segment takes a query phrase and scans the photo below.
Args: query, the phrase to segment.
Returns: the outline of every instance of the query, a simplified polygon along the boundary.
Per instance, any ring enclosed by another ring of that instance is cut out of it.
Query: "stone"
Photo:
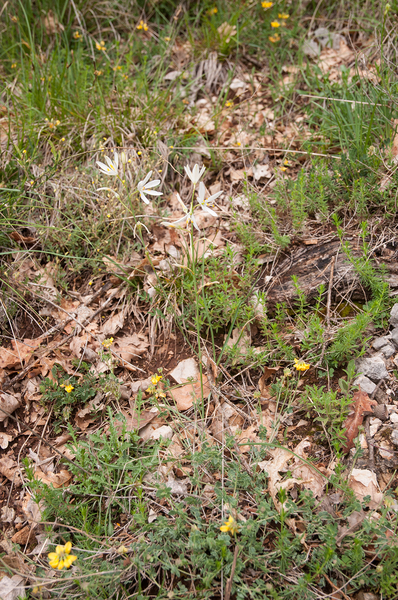
[[[383,346],[380,350],[380,351],[387,359],[391,357],[392,355],[396,353],[396,349],[394,348],[392,344],[388,343],[387,345]]]
[[[164,425],[153,431],[150,437],[150,438],[154,440],[163,439],[171,439],[173,436],[173,431],[170,426]]]
[[[398,327],[395,327],[391,332],[391,340],[397,348],[398,346]],[[396,304],[395,306],[397,306]]]
[[[398,446],[398,430],[394,430],[391,435],[391,440],[393,444]]]
[[[386,345],[390,343],[391,335],[387,336],[380,337],[375,339],[372,343],[372,347],[377,351],[384,347]]]
[[[369,395],[372,394],[376,387],[376,385],[367,377],[363,375],[361,375],[354,381],[354,385],[356,385],[360,386],[361,390]]]
[[[382,379],[389,378],[389,375],[386,368],[384,360],[380,354],[375,354],[373,357],[365,358],[360,360],[357,366],[357,373],[363,375],[367,377],[373,381],[378,381]]]
[[[391,310],[390,317],[390,323],[391,327],[398,327],[398,303],[394,304]]]
[[[394,412],[390,416],[390,421],[395,424],[398,424],[398,414]]]
[[[369,421],[369,433],[371,437],[375,437],[373,436],[375,435],[382,424],[382,421],[379,419],[375,417],[371,417]]]

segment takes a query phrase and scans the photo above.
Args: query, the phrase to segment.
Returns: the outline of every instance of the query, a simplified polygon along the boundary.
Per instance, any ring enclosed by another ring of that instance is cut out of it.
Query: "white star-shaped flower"
[[[184,169],[189,178],[194,185],[196,185],[199,181],[205,171],[205,167],[203,165],[201,169],[200,169],[199,165],[195,164],[192,170],[192,172],[189,166],[185,166]]]
[[[148,205],[150,201],[145,194],[148,194],[154,196],[159,196],[163,193],[150,189],[157,186],[160,184],[160,180],[155,180],[149,181],[152,174],[151,170],[147,175],[144,180],[143,180],[138,183],[137,188],[140,194],[141,199]]]
[[[201,207],[204,211],[209,213],[214,216],[218,216],[216,212],[209,208],[209,204],[212,205],[215,199],[219,197],[222,193],[224,192],[220,191],[206,199],[205,200],[206,189],[204,184],[201,181],[199,185],[198,196],[198,202]]]
[[[96,161],[98,166],[102,173],[107,175],[116,176],[118,175],[118,171],[119,159],[117,152],[114,152],[114,158],[113,162],[108,156],[105,156],[105,160],[107,164],[107,165],[99,161]]]

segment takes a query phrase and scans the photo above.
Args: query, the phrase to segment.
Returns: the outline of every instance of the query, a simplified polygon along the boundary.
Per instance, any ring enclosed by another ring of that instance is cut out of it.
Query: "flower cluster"
[[[303,372],[309,369],[310,368],[310,364],[305,363],[304,360],[295,358],[294,361],[296,370],[299,371]]]
[[[152,395],[154,395],[157,399],[162,398],[166,398],[166,396],[162,390],[162,388],[158,386],[159,383],[162,378],[162,376],[157,374],[151,377],[151,384],[147,389],[146,391]]]
[[[229,532],[233,535],[235,535],[239,530],[239,526],[235,519],[230,514],[228,521],[225,522],[220,528],[221,531],[227,533],[225,532]]]
[[[113,343],[114,341],[113,337],[106,339],[102,342],[102,346],[107,349],[109,349]]]
[[[72,548],[72,544],[69,540],[64,546],[60,545],[57,546],[55,552],[49,552],[48,556],[50,567],[60,570],[64,568],[69,568],[72,564],[77,558],[77,556],[70,554]]]
[[[66,385],[64,384],[60,384],[60,387],[63,387],[67,393],[71,393],[73,390],[74,388],[75,387],[70,384]]]
[[[177,198],[184,212],[184,216],[173,222],[162,222],[162,225],[169,227],[194,226],[199,232],[199,227],[195,218],[194,211],[195,207],[194,202],[194,196],[198,183],[197,198],[197,205],[204,211],[217,218],[217,214],[213,209],[213,202],[224,192],[220,191],[210,196],[206,197],[206,188],[203,182],[200,180],[205,171],[205,167],[195,164],[192,169],[188,166],[184,167],[185,172],[189,179],[193,185],[193,194],[191,203],[189,207],[185,204],[177,192]],[[114,152],[114,159],[105,155],[105,162],[96,161],[99,169],[101,173],[109,176],[116,177],[124,184],[126,182],[121,178],[120,167],[120,163],[124,166],[128,161],[125,153],[121,152],[120,159],[117,152]],[[143,180],[137,184],[137,191],[144,203],[149,204],[151,200],[146,196],[159,196],[163,193],[153,189],[161,183],[159,179],[150,180],[152,175],[152,171],[150,171]],[[117,196],[119,196],[116,191],[106,187],[98,188],[97,191],[106,190],[113,192]]]

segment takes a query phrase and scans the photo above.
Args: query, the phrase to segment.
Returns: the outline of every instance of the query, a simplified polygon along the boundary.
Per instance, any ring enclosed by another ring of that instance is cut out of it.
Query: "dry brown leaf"
[[[123,361],[130,362],[134,358],[140,357],[144,354],[147,349],[149,345],[148,338],[143,334],[137,334],[135,333],[130,336],[126,336],[115,340],[113,347],[116,353],[120,356]],[[122,363],[125,368],[129,369],[129,365]]]
[[[12,577],[4,576],[0,581],[0,598],[3,600],[17,600],[20,598],[26,598],[24,584],[24,578],[19,575],[15,575]],[[14,561],[13,567],[15,563]]]
[[[21,400],[10,394],[4,392],[0,392],[0,423],[4,421],[8,418],[8,415],[4,412],[1,409],[3,409],[9,413],[11,413],[19,407],[21,403]]]
[[[357,437],[359,429],[363,422],[364,416],[367,414],[373,414],[373,410],[372,407],[377,405],[376,400],[371,400],[367,394],[359,389],[353,396],[353,402],[350,413],[347,418],[344,424],[345,431],[345,435],[347,442],[344,449],[347,453],[354,445],[353,440]]]
[[[191,408],[195,401],[201,400],[202,396],[202,387],[200,381],[193,382],[189,382],[182,386],[169,391],[176,404],[178,411],[183,411]],[[207,375],[203,374],[202,376],[203,380],[203,398],[205,398],[209,395],[210,391]]]
[[[11,539],[12,542],[18,544],[22,546],[26,545],[27,543],[31,543],[36,540],[35,539],[35,535],[32,529],[32,525],[27,525],[15,533]]]
[[[0,459],[0,473],[8,479],[14,483],[14,485],[18,487],[22,485],[22,482],[20,476],[17,472],[17,464],[15,460],[7,456]]]
[[[6,348],[0,347],[0,369],[16,367],[25,362],[27,364],[34,351],[40,344],[42,340],[38,339],[30,340],[32,339],[26,339],[22,341],[12,340],[13,349],[11,350]]]
[[[31,244],[36,242],[37,238],[30,236],[24,236],[15,230],[14,232],[13,232],[9,234],[11,238],[15,241],[20,242],[26,244]]]
[[[13,440],[13,436],[9,435],[5,433],[1,432],[0,435],[0,448],[4,450],[8,448],[9,442],[11,442]]]
[[[40,468],[35,470],[34,475],[35,479],[40,480],[47,485],[52,485],[55,489],[60,488],[65,486],[71,481],[72,477],[71,473],[62,468],[58,474],[49,472],[45,474]]]
[[[253,424],[239,434],[238,439],[240,443],[244,443],[249,441],[256,442],[260,441],[257,435],[258,429],[258,424]],[[247,453],[254,447],[251,445],[239,445],[239,450],[243,453]]]
[[[123,310],[115,314],[105,322],[103,323],[101,328],[101,332],[107,336],[109,335],[111,336],[117,333],[121,329],[123,328],[126,312],[126,310]]]
[[[383,495],[379,490],[379,489],[375,472],[365,469],[353,469],[350,476],[349,482],[349,486],[353,491],[356,497],[362,502],[365,496],[370,496],[369,508],[373,509],[377,509],[380,505],[383,499]]]

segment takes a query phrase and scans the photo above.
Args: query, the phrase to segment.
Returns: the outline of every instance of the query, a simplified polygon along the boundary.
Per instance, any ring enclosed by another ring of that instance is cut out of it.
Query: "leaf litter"
[[[179,459],[178,466],[167,463],[145,477],[146,483],[163,482],[174,496],[187,496],[191,489],[189,460],[184,462],[187,439],[199,449],[203,432],[210,443],[224,447],[227,434],[235,439],[234,449],[238,455],[250,455],[252,449],[269,439],[278,418],[278,408],[271,384],[281,374],[282,366],[265,366],[254,387],[249,379],[243,382],[252,391],[258,387],[260,395],[260,410],[254,409],[249,399],[252,394],[241,388],[238,402],[234,385],[227,385],[221,395],[218,368],[210,376],[204,364],[201,378],[197,358],[180,337],[180,349],[172,354],[173,368],[157,360],[156,352],[150,361],[152,324],[146,315],[130,324],[133,307],[126,301],[121,310],[120,300],[125,298],[118,275],[141,278],[145,289],[152,298],[156,297],[157,271],[166,273],[185,268],[194,260],[219,256],[229,234],[229,202],[226,197],[220,200],[225,214],[220,224],[210,215],[196,214],[201,229],[206,229],[206,236],[196,238],[191,254],[184,252],[181,237],[176,231],[154,226],[151,231],[150,258],[133,251],[129,260],[122,265],[112,256],[102,258],[107,274],[112,280],[115,304],[109,304],[96,316],[96,311],[104,301],[102,297],[91,307],[87,306],[94,295],[82,288],[79,300],[62,297],[58,308],[44,302],[56,302],[60,291],[56,286],[57,268],[52,262],[41,268],[31,259],[21,262],[14,278],[36,281],[43,304],[40,314],[53,320],[58,347],[48,344],[50,336],[12,340],[8,347],[0,346],[0,380],[8,385],[15,373],[25,372],[24,404],[19,391],[0,393],[0,407],[11,414],[17,411],[20,427],[27,421],[45,429],[47,425],[40,403],[41,394],[33,378],[40,380],[51,373],[54,366],[61,365],[68,375],[78,377],[75,359],[90,363],[92,372],[98,374],[109,369],[99,356],[105,339],[113,336],[112,353],[121,386],[127,389],[122,411],[124,422],[116,425],[119,431],[137,431],[143,441],[160,439],[171,440],[164,457]],[[327,484],[336,465],[325,466],[313,450],[318,445],[306,436],[299,443],[295,434],[288,436],[288,442],[281,437],[267,449],[268,458],[249,466],[266,473],[268,491],[278,512],[282,510],[281,491],[310,490],[316,499],[324,498]],[[275,127],[274,109],[262,105],[260,92],[262,75],[234,78],[229,88],[240,101],[250,97],[252,102],[239,105],[233,117],[229,114],[221,125],[225,145],[233,147],[255,143],[258,137],[236,128],[234,119],[248,119],[253,123]],[[247,165],[232,153],[226,160],[228,167],[224,174],[232,186],[238,186],[245,180],[272,186],[275,166],[270,165],[268,156],[256,151]],[[17,446],[10,451],[10,443],[27,433],[20,431],[4,412],[0,419],[7,431],[0,432],[3,453],[0,459],[0,473],[12,484],[11,491],[22,488],[24,478]],[[33,477],[50,486],[67,489],[73,481],[73,475],[59,463],[57,455],[49,448],[47,457],[27,444],[24,451],[36,464]],[[369,508],[376,511],[383,501],[376,474],[370,470],[352,468],[347,484],[360,502],[370,495]],[[360,390],[353,395],[351,412],[345,421],[346,452],[353,448],[364,419],[378,403]],[[319,67],[335,81],[341,77],[340,67],[353,59],[352,51],[341,37],[319,50]],[[104,407],[102,394],[75,411],[74,422],[81,435],[97,428]],[[253,348],[251,328],[235,328],[225,341],[227,348],[237,351],[236,365],[253,350],[258,354],[264,349],[260,346]],[[211,102],[194,99],[198,110],[194,119],[188,118],[187,126],[211,136],[215,133]],[[292,123],[276,133],[271,143],[298,148],[309,134],[303,128]],[[169,388],[161,387],[165,394],[156,407],[145,404],[152,375],[160,369],[164,378],[169,378]],[[22,594],[20,587],[25,578],[4,576],[0,583],[0,595],[12,599]],[[201,402],[207,407],[205,424],[182,421]],[[237,188],[232,200],[233,206],[244,214],[250,209],[247,197]],[[17,530],[10,539],[15,543],[30,544],[30,525]],[[217,472],[202,490],[207,502],[214,494],[214,481],[222,475]],[[209,90],[222,73],[215,61],[200,68],[215,69],[214,81],[207,74]],[[2,505],[3,521],[11,525],[15,520],[16,510]],[[30,496],[24,506],[36,523],[41,518]],[[171,219],[179,219],[183,214],[174,199],[170,196]],[[357,520],[351,515],[344,536],[366,517],[359,512]],[[59,25],[50,12],[44,24],[51,34]],[[307,422],[301,419],[286,428],[286,433],[293,434],[295,427],[307,429]],[[293,84],[299,71],[291,70],[282,82],[285,87]],[[225,22],[218,31],[226,40],[235,32]],[[16,234],[12,239],[25,244],[35,243],[35,238]],[[61,447],[66,456],[67,435],[63,440],[52,439],[52,445]],[[156,519],[158,512],[150,508],[148,523]],[[176,43],[175,52],[183,55],[187,51]],[[160,332],[155,341],[160,346],[162,336]],[[294,530],[298,525],[289,520],[289,526]],[[315,51],[321,38],[310,47]],[[270,143],[266,134],[262,142]],[[164,406],[169,407],[164,417]]]

